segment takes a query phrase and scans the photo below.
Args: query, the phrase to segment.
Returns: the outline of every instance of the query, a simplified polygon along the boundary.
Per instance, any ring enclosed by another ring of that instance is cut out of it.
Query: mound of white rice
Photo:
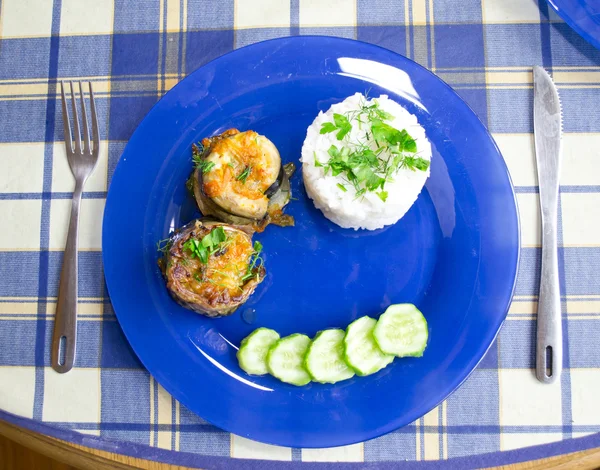
[[[395,117],[385,122],[398,130],[405,129],[416,142],[417,148],[417,156],[430,161],[432,152],[424,130],[418,123],[417,118],[397,103],[391,100],[385,95],[368,100],[362,94],[358,93],[340,103],[332,105],[326,113],[320,112],[307,130],[307,135],[302,148],[302,170],[305,187],[308,195],[327,218],[342,227],[347,228],[375,230],[397,222],[411,207],[420,193],[430,173],[429,168],[425,171],[400,168],[391,181],[385,182],[385,190],[389,194],[385,202],[374,192],[368,191],[358,199],[352,186],[344,193],[337,184],[348,186],[343,174],[332,176],[331,171],[326,175],[323,167],[315,166],[315,155],[319,163],[326,163],[330,157],[327,150],[333,145],[340,147],[343,143],[336,139],[336,132],[320,134],[322,123],[333,122],[333,113],[342,114],[358,110],[366,103],[367,106],[378,101],[379,108]],[[366,141],[368,126],[361,125],[361,130],[356,122],[351,121],[353,130],[343,139],[350,142]],[[373,150],[377,149],[373,143]]]

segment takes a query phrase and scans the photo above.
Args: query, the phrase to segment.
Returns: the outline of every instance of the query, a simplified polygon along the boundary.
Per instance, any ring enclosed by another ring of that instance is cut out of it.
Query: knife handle
[[[563,350],[562,339],[562,325],[557,247],[557,219],[555,213],[553,217],[542,217],[542,260],[540,286],[537,316],[537,330],[536,375],[539,381],[546,383],[551,383],[559,379],[562,371]]]

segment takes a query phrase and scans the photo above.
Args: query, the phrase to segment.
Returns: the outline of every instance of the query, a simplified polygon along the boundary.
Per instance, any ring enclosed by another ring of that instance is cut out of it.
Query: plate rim
[[[127,152],[135,135],[162,100],[174,91],[181,83],[199,72],[210,64],[223,60],[246,49],[269,43],[325,39],[353,44],[357,43],[370,48],[376,49],[386,54],[393,54],[402,59],[410,62],[444,87],[459,100],[470,112],[479,124],[495,150],[500,157],[503,174],[506,174],[512,201],[515,210],[516,226],[516,258],[514,262],[514,275],[506,307],[503,313],[497,317],[501,318],[489,343],[476,358],[473,366],[463,375],[457,374],[460,378],[448,393],[437,401],[434,405],[426,407],[424,412],[412,413],[406,413],[410,418],[406,424],[398,426],[391,422],[368,434],[368,437],[340,442],[333,442],[322,445],[302,444],[302,448],[327,448],[364,442],[380,437],[405,426],[426,414],[452,395],[470,377],[494,343],[505,321],[515,293],[519,268],[521,259],[521,223],[514,185],[508,167],[496,142],[487,127],[467,102],[445,81],[417,62],[396,52],[378,45],[354,39],[325,35],[303,35],[299,36],[285,36],[256,42],[230,51],[205,63],[187,75],[160,98],[148,111],[142,120],[137,124],[121,154],[113,172],[113,178],[119,169],[123,157]],[[123,328],[119,316],[110,296],[110,288],[108,278],[105,274],[106,286],[120,327],[134,353],[148,373],[154,377],[143,358],[139,355],[130,338],[130,334]],[[256,441],[274,445],[296,447],[292,442],[272,440],[248,437]],[[103,219],[102,240],[107,236],[106,214],[112,186],[112,181],[108,189]],[[185,405],[178,397],[179,393],[156,379],[165,390],[181,403]],[[103,266],[106,266],[106,253],[103,242],[102,255]],[[234,432],[224,428],[203,417],[206,421],[227,432]]]
[[[580,5],[574,5],[568,0],[567,7],[565,10],[565,0],[546,0],[549,5],[558,16],[564,20],[566,24],[572,28],[576,33],[595,48],[600,49],[600,25],[597,26],[598,37],[592,35],[588,29],[582,26],[580,21],[574,19],[573,14],[580,10],[581,10]]]
[[[0,409],[0,419],[14,425],[72,443],[105,451],[115,453],[115,442],[119,443],[119,454],[141,459],[186,466],[211,466],[233,470],[247,470],[250,464],[256,466],[284,461],[278,460],[262,460],[247,458],[233,458],[225,456],[214,456],[186,451],[170,450],[130,441],[119,440],[80,433],[71,429],[60,428],[48,423],[17,415]],[[475,467],[484,468],[502,465],[506,465],[587,450],[600,446],[600,431],[589,435],[509,450],[489,452],[429,461],[403,460],[394,460],[354,462],[344,463],[344,468],[355,470],[387,468],[406,469],[422,468],[428,469],[467,468]],[[285,462],[286,467],[303,470],[323,470],[327,465],[339,463],[330,461],[324,463],[305,461]]]

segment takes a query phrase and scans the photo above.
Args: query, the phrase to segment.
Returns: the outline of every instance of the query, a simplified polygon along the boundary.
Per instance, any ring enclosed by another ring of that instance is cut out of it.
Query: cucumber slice
[[[347,364],[354,369],[357,375],[364,376],[373,374],[384,368],[393,361],[394,356],[383,353],[376,344],[373,335],[373,331],[377,322],[376,320],[367,316],[365,316],[356,320],[348,326],[344,340],[345,351],[344,358]]]
[[[269,373],[283,382],[299,386],[308,384],[312,379],[304,367],[304,358],[311,341],[308,336],[301,334],[293,334],[277,341],[270,349],[267,355],[267,366]]]
[[[344,353],[344,346],[343,341],[346,333],[340,329],[329,329],[320,332],[316,335],[309,347],[305,359],[305,367],[314,381],[321,383],[334,383],[351,378],[355,375],[353,370],[346,364],[343,357]]]
[[[399,357],[410,356],[418,357],[422,356],[426,346],[428,338],[428,330],[427,323],[422,313],[412,304],[398,304],[389,306],[385,312],[381,315],[373,333],[375,339],[380,349],[388,354],[392,354]]]
[[[270,348],[281,336],[273,330],[266,328],[258,328],[243,340],[242,340],[240,348],[237,353],[237,358],[241,369],[251,375],[264,375],[268,373],[266,360],[267,354]]]

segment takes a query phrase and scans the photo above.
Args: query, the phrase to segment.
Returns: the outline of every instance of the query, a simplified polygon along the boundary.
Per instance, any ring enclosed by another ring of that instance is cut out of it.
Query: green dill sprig
[[[244,169],[236,178],[236,180],[241,181],[243,185],[244,183],[245,185],[246,181],[250,174],[252,170],[252,166],[250,165],[249,165],[244,168]]]
[[[162,253],[165,254],[169,251],[172,245],[172,239],[170,238],[167,238],[160,240],[156,243],[157,251]]]
[[[210,171],[215,167],[215,163],[211,161],[203,160],[197,167],[201,169],[202,173],[204,174]]]
[[[199,143],[192,145],[192,159],[195,169],[200,169],[203,174],[208,172],[215,167],[215,162],[208,161],[203,158],[204,149],[203,144]]]
[[[257,268],[264,264],[264,260],[260,255],[262,251],[263,247],[259,241],[255,241],[253,247],[253,251],[250,257],[249,263],[246,272],[242,277],[242,281],[246,281],[256,276],[257,280],[259,275],[258,271],[254,272]]]

